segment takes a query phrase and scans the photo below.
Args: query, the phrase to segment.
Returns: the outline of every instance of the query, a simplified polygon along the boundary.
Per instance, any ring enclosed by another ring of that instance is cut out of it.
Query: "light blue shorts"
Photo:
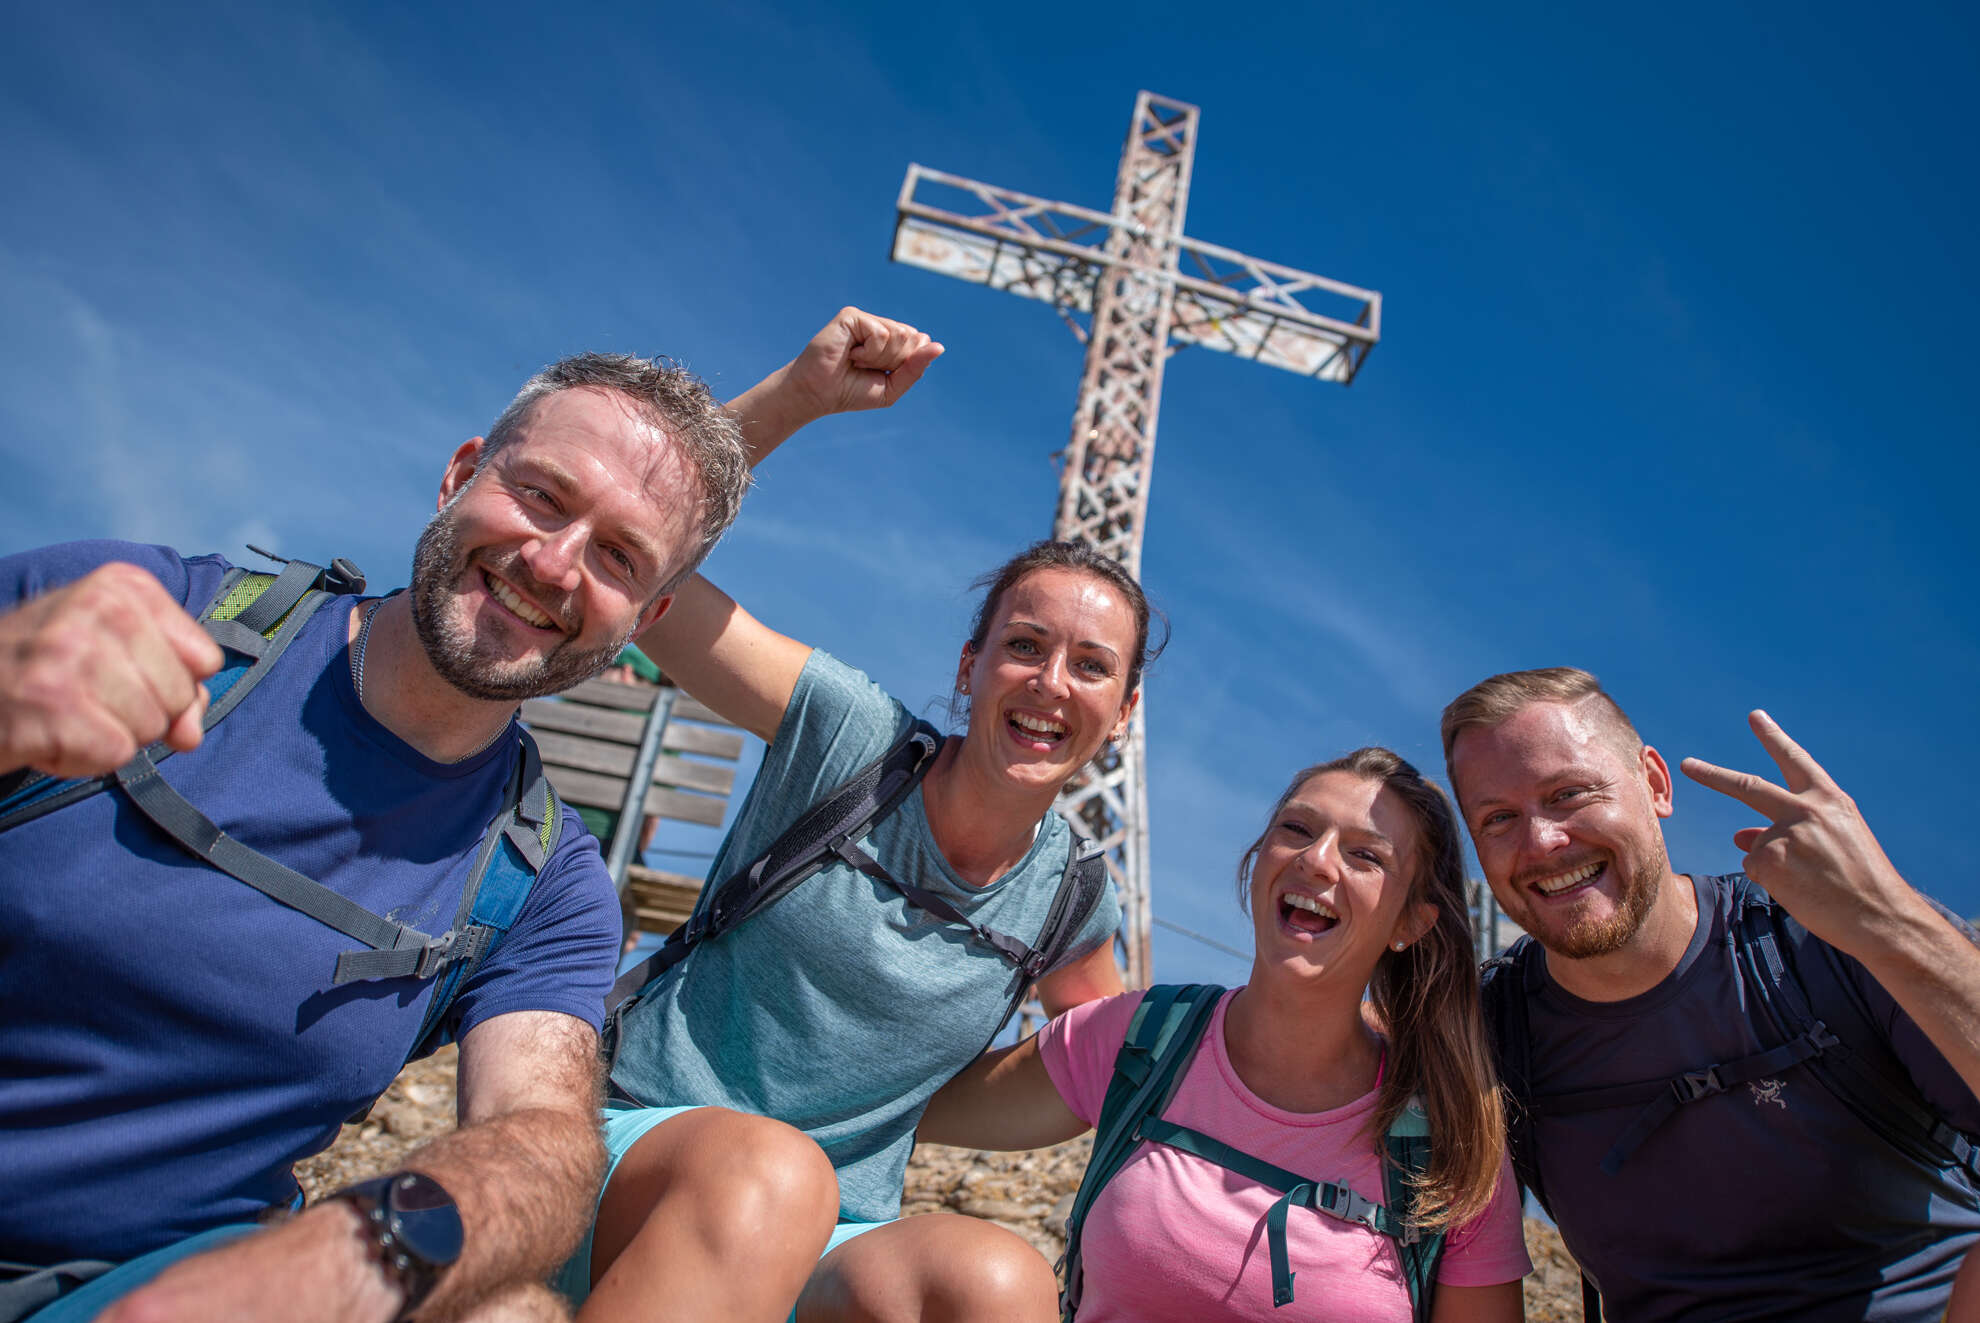
[[[261,1229],[256,1223],[220,1227],[190,1237],[121,1264],[27,1316],[23,1323],[87,1323],[127,1294],[148,1283],[175,1262]]]
[[[621,1159],[640,1138],[660,1124],[696,1108],[692,1106],[640,1108],[620,1103],[608,1103],[603,1113],[603,1134],[608,1160],[604,1184],[608,1185]],[[583,1304],[590,1290],[592,1244],[596,1213],[594,1208],[594,1223],[588,1227],[574,1255],[551,1279],[550,1285],[575,1306]],[[837,1224],[820,1258],[857,1236],[897,1219],[886,1222],[841,1222]]]

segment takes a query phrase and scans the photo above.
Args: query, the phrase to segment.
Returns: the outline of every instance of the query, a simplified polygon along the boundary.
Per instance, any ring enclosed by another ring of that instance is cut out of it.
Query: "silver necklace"
[[[363,689],[365,657],[369,634],[376,614],[384,599],[377,599],[366,605],[357,638],[353,646],[351,657],[352,676],[355,694],[361,706],[363,702]]]

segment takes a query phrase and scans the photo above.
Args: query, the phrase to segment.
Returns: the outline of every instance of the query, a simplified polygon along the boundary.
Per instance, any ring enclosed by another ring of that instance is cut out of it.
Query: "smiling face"
[[[1127,693],[1126,675],[1137,637],[1134,614],[1119,590],[1095,575],[1053,567],[1029,573],[1002,592],[979,650],[963,647],[957,685],[972,701],[965,741],[966,756],[985,761],[1010,779],[1055,792],[1097,754],[1106,740],[1124,731],[1137,696]]]
[[[1356,995],[1366,986],[1385,950],[1396,942],[1411,943],[1434,923],[1437,909],[1426,900],[1413,900],[1419,866],[1419,831],[1409,807],[1380,781],[1338,769],[1311,776],[1285,801],[1258,844],[1250,875],[1250,901],[1258,965],[1341,977]]]
[[[439,511],[419,540],[411,581],[411,606],[418,637],[436,670],[457,689],[475,698],[509,701],[558,692],[604,669],[632,635],[658,617],[669,601],[658,590],[695,545],[700,484],[678,446],[617,393],[586,387],[555,392],[538,401],[518,437],[483,460],[483,441],[478,437],[458,449],[442,482]]]
[[[1496,726],[1465,727],[1452,745],[1450,775],[1487,880],[1503,911],[1551,951],[1576,959],[1610,955],[1629,946],[1672,877],[1658,820],[1672,813],[1670,774],[1660,755],[1646,745],[1632,751],[1628,737],[1607,716],[1598,697],[1572,703],[1534,702]]]

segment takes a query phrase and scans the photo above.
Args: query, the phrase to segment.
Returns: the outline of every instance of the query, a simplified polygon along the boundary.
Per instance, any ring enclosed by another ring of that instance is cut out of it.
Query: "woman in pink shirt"
[[[1447,1234],[1425,1317],[1432,1323],[1515,1323],[1523,1317],[1519,1279],[1530,1271],[1480,1011],[1457,825],[1444,794],[1392,751],[1369,748],[1299,773],[1240,862],[1239,887],[1253,920],[1256,949],[1249,983],[1224,995],[1161,1117],[1266,1164],[1384,1203],[1382,1137],[1413,1099],[1427,1116],[1433,1155],[1416,1193],[1418,1224]],[[1143,1140],[1090,1207],[1083,1229],[1080,1322],[1225,1318],[1409,1323],[1413,1310],[1394,1242],[1365,1225],[1295,1206],[1278,1236],[1298,1287],[1291,1304],[1275,1308],[1267,1216],[1283,1192],[1181,1148]],[[1052,1021],[1038,1036],[979,1060],[934,1097],[919,1128],[920,1139],[980,1148],[1023,1149],[1063,1142],[1094,1124],[1141,992],[1083,1004]]]

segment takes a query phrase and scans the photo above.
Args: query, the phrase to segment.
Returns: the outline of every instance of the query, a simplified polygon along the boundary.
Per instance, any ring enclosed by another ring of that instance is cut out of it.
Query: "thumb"
[[[178,752],[188,752],[198,747],[203,737],[203,720],[208,707],[208,691],[204,684],[196,685],[195,700],[174,719],[165,736],[165,742],[168,747]]]
[[[1735,847],[1744,853],[1750,853],[1766,829],[1758,827],[1750,827],[1736,831],[1733,840]]]

